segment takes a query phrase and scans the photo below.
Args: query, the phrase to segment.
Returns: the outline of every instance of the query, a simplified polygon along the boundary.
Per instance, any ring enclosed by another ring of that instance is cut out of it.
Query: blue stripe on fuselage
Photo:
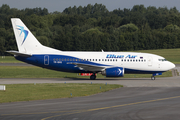
[[[162,73],[166,71],[150,71],[142,70],[138,70],[126,68],[124,68],[125,72],[125,74],[149,74]]]
[[[34,65],[45,68],[54,70],[67,72],[84,73],[88,73],[92,71],[87,71],[81,70],[73,64],[66,64],[69,63],[73,62],[86,64],[88,65],[101,66],[107,67],[105,66],[111,66],[109,65],[101,64],[88,61],[79,61],[80,58],[72,57],[73,56],[57,55],[48,55],[44,54],[46,55],[33,55],[30,57],[26,57],[16,56],[15,58],[18,60]],[[125,72],[125,74],[131,73],[134,74],[134,73],[137,74],[151,74],[163,72],[165,71],[150,71],[138,70],[126,68],[124,68]],[[54,58],[56,61],[56,59],[60,60],[59,59],[63,60],[61,59],[67,59],[65,60],[70,59],[68,60],[73,59],[71,60],[75,59],[78,59],[78,61],[60,61],[56,63],[54,63]],[[45,65],[44,62],[44,56],[49,56],[49,65]]]
[[[59,71],[70,72],[80,73],[91,72],[89,71],[80,70],[78,67],[74,67],[77,65],[71,64],[67,64],[70,63],[74,62],[79,63],[81,63],[89,65],[100,66],[109,66],[111,65],[106,65],[92,62],[88,61],[83,61],[85,60],[81,61],[81,60],[79,61],[80,58],[72,57],[73,56],[57,55],[32,55],[32,57],[29,57],[25,58],[27,57],[16,56],[16,59],[24,62],[38,66],[45,68],[46,68]],[[49,65],[45,65],[44,62],[44,56],[49,56]],[[59,59],[66,59],[66,60],[66,61],[59,61]],[[75,59],[76,60],[77,58],[77,61],[70,61],[70,58],[71,60]],[[68,62],[67,59],[69,59],[69,60]],[[58,60],[58,61],[56,60],[57,58]],[[55,62],[54,60],[55,58]]]

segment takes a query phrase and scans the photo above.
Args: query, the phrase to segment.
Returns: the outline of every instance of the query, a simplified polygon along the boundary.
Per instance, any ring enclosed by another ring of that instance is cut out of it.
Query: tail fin
[[[22,53],[34,53],[32,52],[37,51],[40,50],[41,52],[41,49],[43,46],[34,36],[21,20],[18,18],[11,18],[11,20],[15,36],[19,52]]]

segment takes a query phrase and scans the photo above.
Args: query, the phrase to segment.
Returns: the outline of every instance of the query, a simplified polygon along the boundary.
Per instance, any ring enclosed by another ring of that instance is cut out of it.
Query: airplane
[[[22,21],[18,18],[11,18],[14,33],[18,48],[18,51],[11,50],[6,52],[13,54],[16,59],[24,62],[30,64],[44,68],[59,71],[77,73],[93,73],[90,77],[91,81],[96,79],[96,74],[99,73],[107,77],[122,77],[126,74],[152,74],[151,80],[155,80],[155,75],[162,75],[162,73],[171,69],[175,67],[175,65],[167,60],[163,57],[154,54],[134,52],[104,52],[103,50],[99,52],[95,52],[89,51],[90,52],[76,51],[63,51],[48,47],[41,44],[35,37]]]

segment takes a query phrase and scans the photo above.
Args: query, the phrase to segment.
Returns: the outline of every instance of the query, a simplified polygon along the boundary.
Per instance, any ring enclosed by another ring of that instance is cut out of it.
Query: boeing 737
[[[81,73],[94,73],[89,78],[93,80],[96,79],[96,73],[100,73],[107,77],[122,77],[126,74],[152,74],[151,80],[154,80],[156,75],[160,75],[164,72],[169,70],[175,67],[175,65],[167,60],[163,57],[153,54],[146,53],[130,52],[89,52],[67,51],[62,51],[48,47],[44,46],[39,42],[25,25],[19,18],[12,18],[11,20],[16,40],[18,48],[18,51],[6,51],[13,54],[16,59],[33,65],[48,69],[66,72]]]

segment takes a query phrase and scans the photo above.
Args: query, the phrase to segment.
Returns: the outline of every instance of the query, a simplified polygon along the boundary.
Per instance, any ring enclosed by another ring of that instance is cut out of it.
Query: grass
[[[151,78],[152,74],[126,74],[125,73],[124,78]],[[170,70],[168,71],[167,71],[163,73],[161,74],[163,75],[157,76],[154,77],[172,77],[172,71]]]
[[[140,50],[135,52],[139,52],[150,53],[159,55],[165,58],[169,61],[173,62],[175,64],[180,64],[180,48],[176,49],[166,49],[152,50]]]
[[[72,73],[60,72],[47,69],[39,68],[41,67],[29,66],[0,66],[0,78],[63,78],[68,76],[69,77],[73,77],[78,75],[74,73]]]
[[[122,85],[102,84],[87,84],[81,83],[83,84],[69,83],[68,84],[62,83],[56,83],[52,84],[20,84],[6,85],[6,91],[0,91],[0,103],[14,102],[21,101],[41,100],[49,99],[75,97],[83,96],[87,96],[99,93],[108,91],[114,89],[118,88],[123,87]],[[101,86],[101,90],[100,88]],[[72,97],[71,95],[72,93]]]
[[[17,60],[12,56],[0,56],[0,63],[22,63],[22,62]]]
[[[55,71],[47,69],[39,68],[41,67],[29,66],[0,66],[0,78],[85,78],[89,79],[89,76],[78,76],[77,73],[71,73]],[[151,76],[151,74],[125,74],[124,78],[150,78]],[[163,75],[159,76],[160,77],[170,77],[172,76],[172,72],[170,71],[166,71],[168,72],[164,72]],[[100,78],[106,78],[100,74],[97,74],[97,79]],[[117,78],[120,79],[122,78]]]
[[[47,99],[64,98],[73,97],[86,96],[103,92],[122,87],[121,85],[117,85],[93,84],[75,84],[71,83],[65,84],[59,84],[54,84],[22,84],[6,85],[6,91],[0,91],[0,103],[14,102],[21,101],[42,100]],[[0,66],[0,78],[67,78],[65,77],[72,78],[88,78],[89,80],[89,76],[77,76],[77,73],[70,73],[55,71],[50,70],[32,66]],[[163,49],[161,50],[146,50],[136,51],[138,52],[142,52],[156,54],[164,57],[168,60],[176,64],[180,64],[180,49]],[[7,56],[4,58],[0,57],[0,63],[20,63],[22,62],[16,60],[13,56]],[[149,74],[125,74],[124,78],[145,78],[149,77],[150,79],[151,75]],[[166,71],[168,72],[163,73],[163,75],[156,77],[169,77],[173,76],[171,71]],[[99,74],[98,74],[96,79],[101,78],[105,78],[105,77]]]
[[[77,76],[77,74],[75,73],[69,73],[54,71],[41,68],[37,67],[30,67],[16,66],[0,66],[0,78],[62,78],[66,77],[73,78],[89,78],[89,76]],[[169,49],[151,50],[145,50],[133,51],[136,52],[140,52],[156,54],[164,57],[168,60],[176,64],[180,64],[180,48],[178,49]],[[7,56],[4,58],[0,57],[0,63],[20,63],[20,61],[18,61],[12,56]],[[142,78],[151,77],[151,75],[147,74],[125,74],[124,78]],[[172,76],[171,71],[169,71],[164,73],[163,74],[163,75],[159,77],[170,77]],[[105,77],[99,74],[98,74],[97,78],[103,78]]]

